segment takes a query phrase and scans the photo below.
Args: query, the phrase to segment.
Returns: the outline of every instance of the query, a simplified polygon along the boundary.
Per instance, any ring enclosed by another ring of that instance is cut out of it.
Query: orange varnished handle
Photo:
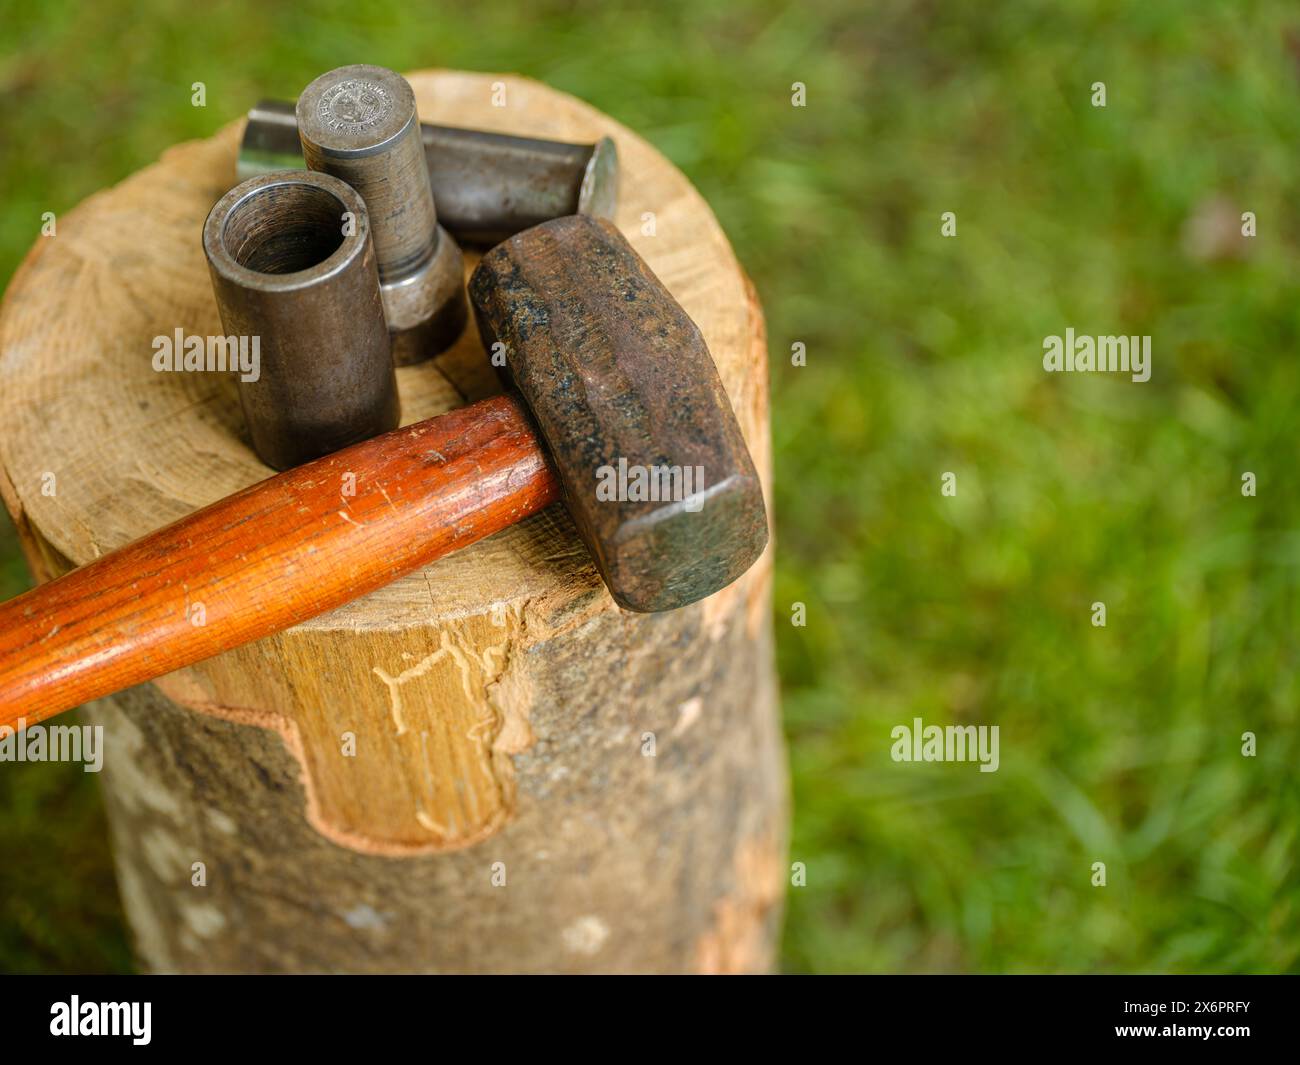
[[[527,415],[514,397],[500,396],[383,435],[262,481],[0,606],[0,724],[33,723],[92,699],[142,682],[283,629],[359,597],[415,569],[537,512],[559,498],[559,488]]]

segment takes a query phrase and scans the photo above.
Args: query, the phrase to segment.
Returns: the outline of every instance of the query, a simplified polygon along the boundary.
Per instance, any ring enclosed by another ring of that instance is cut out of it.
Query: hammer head
[[[612,223],[586,215],[552,220],[515,235],[484,256],[468,284],[483,341],[492,355],[503,354],[505,377],[523,396],[549,449],[568,507],[615,600],[626,609],[645,612],[679,608],[725,587],[748,569],[767,545],[767,521],[759,480],[725,391],[699,329]]]

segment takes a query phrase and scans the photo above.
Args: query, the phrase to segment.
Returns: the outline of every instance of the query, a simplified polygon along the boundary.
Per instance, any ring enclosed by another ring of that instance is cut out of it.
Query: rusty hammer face
[[[470,293],[484,343],[531,411],[561,482],[564,499],[616,602],[633,611],[661,611],[684,606],[726,586],[749,568],[767,543],[767,523],[759,478],[700,330],[611,222],[570,215],[517,234],[484,256],[471,278]]]

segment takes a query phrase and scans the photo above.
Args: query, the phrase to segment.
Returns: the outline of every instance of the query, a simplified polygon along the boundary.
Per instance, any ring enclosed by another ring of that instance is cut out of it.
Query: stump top
[[[222,334],[199,235],[211,205],[232,185],[242,119],[209,139],[177,145],[148,167],[57,218],[57,235],[39,238],[9,286],[0,316],[0,487],[29,542],[35,534],[49,570],[81,565],[270,474],[248,445],[233,377],[207,373],[158,373],[152,367],[155,336]],[[766,413],[763,408],[761,317],[746,280],[713,214],[685,177],[644,140],[586,104],[524,77],[425,70],[409,75],[422,120],[584,143],[608,134],[616,142],[622,170],[616,223],[701,328],[761,471],[766,474]],[[494,605],[540,595],[604,595],[598,576],[562,507],[550,510],[305,625],[330,629],[387,628],[486,611]],[[493,394],[499,389],[472,322],[455,346],[435,360],[398,370],[404,425]],[[504,81],[506,107],[493,106],[493,85]],[[466,250],[466,271],[476,266],[479,254]]]

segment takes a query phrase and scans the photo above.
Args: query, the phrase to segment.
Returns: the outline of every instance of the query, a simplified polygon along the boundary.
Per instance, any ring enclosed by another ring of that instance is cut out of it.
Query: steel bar
[[[617,202],[618,162],[614,141],[605,136],[594,144],[575,144],[425,123],[420,128],[439,222],[461,242],[489,247],[524,229],[556,217],[579,213],[612,219]],[[293,103],[266,99],[250,109],[236,168],[240,179],[270,171],[304,166]]]

